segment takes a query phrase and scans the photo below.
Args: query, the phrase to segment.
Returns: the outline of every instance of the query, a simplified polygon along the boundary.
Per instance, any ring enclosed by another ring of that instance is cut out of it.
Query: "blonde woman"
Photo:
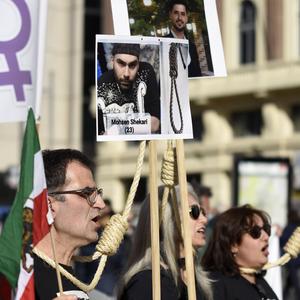
[[[161,300],[186,299],[188,298],[186,283],[183,238],[182,239],[180,219],[176,222],[176,215],[181,215],[181,211],[179,193],[179,187],[175,186],[178,210],[174,206],[170,198],[165,208],[163,218],[160,223],[160,244]],[[142,206],[135,234],[131,255],[129,259],[128,267],[120,286],[119,295],[118,299],[123,300],[136,300],[134,299],[152,300],[152,282],[151,259],[150,209],[150,198],[148,194]],[[188,187],[188,200],[190,211],[190,225],[193,248],[197,249],[205,244],[205,229],[207,222],[205,211],[200,207],[198,199],[190,184]],[[213,300],[210,285],[210,281],[205,272],[201,270],[199,265],[195,264],[195,274],[197,299]],[[161,213],[161,201],[163,193],[163,187],[159,187],[159,208]],[[196,252],[195,250],[195,262],[196,262]]]

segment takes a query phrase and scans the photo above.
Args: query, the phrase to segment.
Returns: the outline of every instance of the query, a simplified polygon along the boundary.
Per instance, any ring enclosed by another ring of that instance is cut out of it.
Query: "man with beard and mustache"
[[[149,63],[140,61],[140,44],[114,43],[112,51],[112,69],[104,73],[99,79],[97,85],[98,120],[100,120],[98,124],[98,134],[105,134],[105,119],[100,117],[115,114],[120,114],[124,113],[129,114],[135,113],[150,114],[151,118],[151,133],[158,133],[160,125],[160,101],[159,88],[153,67]],[[103,119],[103,124],[100,123]]]
[[[186,25],[188,21],[188,14],[189,10],[186,1],[182,0],[171,0],[168,6],[169,16],[170,21],[171,25],[170,32],[166,37],[169,37],[181,39],[187,39],[186,32],[185,34]],[[188,68],[188,77],[198,77],[202,75],[199,63],[199,59],[196,46],[189,38],[189,45]]]

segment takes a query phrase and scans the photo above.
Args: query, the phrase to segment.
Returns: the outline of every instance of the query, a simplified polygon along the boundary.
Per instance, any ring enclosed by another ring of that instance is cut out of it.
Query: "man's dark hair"
[[[93,172],[94,166],[90,159],[81,152],[77,150],[73,149],[58,149],[56,150],[46,150],[42,151],[43,158],[45,171],[46,180],[48,191],[54,191],[65,184],[66,176],[66,171],[68,164],[74,161],[77,161],[87,168]]]
[[[175,4],[176,5],[184,5],[186,9],[186,12],[189,12],[190,9],[189,8],[187,1],[183,0],[170,0],[167,5],[168,11],[169,12],[171,12]]]
[[[114,43],[116,44],[113,44],[112,54],[113,56],[117,54],[128,54],[136,56],[138,58],[139,58],[140,52],[140,45],[138,44],[119,43]]]

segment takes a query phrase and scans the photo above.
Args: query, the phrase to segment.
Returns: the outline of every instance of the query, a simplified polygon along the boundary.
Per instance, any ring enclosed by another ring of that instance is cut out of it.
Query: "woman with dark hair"
[[[211,277],[214,281],[213,286],[214,299],[221,300],[257,300],[278,299],[274,292],[263,277],[262,267],[267,263],[269,253],[268,248],[269,238],[271,230],[270,221],[270,217],[264,212],[254,208],[249,205],[231,208],[218,216],[213,231],[212,236],[202,260],[202,264],[205,270],[210,271]],[[253,269],[257,271],[253,273],[247,272],[246,269]]]
[[[180,219],[181,211],[179,186],[175,186],[175,190],[176,200],[172,203],[172,199],[168,199],[166,206],[162,208],[163,187],[159,188],[160,231],[160,266],[161,288],[161,299],[166,300],[187,299],[187,294],[186,279],[184,257],[184,250]],[[151,259],[150,209],[150,198],[148,194],[141,208],[139,219],[133,242],[132,251],[129,260],[128,266],[119,290],[119,295],[118,299],[125,300],[152,300],[152,282]],[[190,184],[188,186],[188,201],[190,209],[190,225],[192,241],[195,250],[200,247],[205,244],[205,228],[207,221],[204,210],[200,207],[198,199]],[[207,273],[201,270],[199,265],[195,264],[195,274],[197,299],[206,300],[212,300],[212,293]],[[195,261],[197,252],[195,251]]]

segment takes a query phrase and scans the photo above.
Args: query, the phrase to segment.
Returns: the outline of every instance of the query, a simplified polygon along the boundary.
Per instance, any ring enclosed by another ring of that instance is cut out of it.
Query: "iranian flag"
[[[47,200],[47,193],[45,175],[42,156],[33,112],[31,108],[28,113],[27,122],[23,141],[19,187],[9,215],[6,220],[0,238],[0,272],[8,282],[13,292],[13,299],[34,300],[34,279],[33,275],[34,269],[32,249],[49,231],[52,219]],[[0,299],[6,299],[4,297],[0,295]]]

